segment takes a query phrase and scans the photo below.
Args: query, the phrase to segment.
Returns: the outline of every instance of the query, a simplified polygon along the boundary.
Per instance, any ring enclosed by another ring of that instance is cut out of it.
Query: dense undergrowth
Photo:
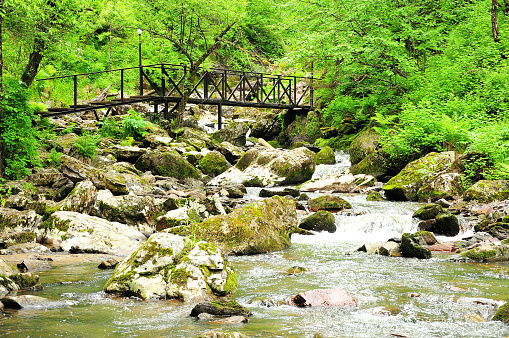
[[[236,20],[234,28],[223,38],[223,44],[202,63],[205,68],[221,65],[237,69],[294,73],[322,78],[315,83],[319,114],[311,116],[301,131],[310,140],[318,139],[317,144],[344,147],[363,129],[372,128],[382,136],[379,150],[390,162],[405,163],[432,151],[452,150],[473,155],[468,157],[465,176],[472,182],[484,178],[509,178],[509,1],[498,1],[497,18],[500,36],[496,40],[492,33],[492,0],[457,1],[443,0],[419,0],[408,2],[380,0],[363,1],[351,0],[338,1],[318,0],[312,2],[251,0],[247,1],[223,0],[212,3],[199,0],[173,2],[169,5],[162,0],[89,2],[80,0],[51,1],[35,0],[29,4],[19,0],[6,0],[4,47],[4,72],[7,79],[21,79],[29,55],[42,46],[43,57],[36,78],[83,72],[92,72],[137,65],[138,37],[135,29],[142,28],[143,64],[164,62],[181,64],[188,56],[196,58],[214,42],[222,27]],[[7,143],[15,139],[28,145],[7,155],[10,176],[27,174],[26,167],[38,165],[31,137],[14,134],[29,133],[30,110],[40,109],[40,103],[31,109],[7,87],[3,104],[5,109],[23,113],[3,127]],[[47,82],[34,82],[23,95],[36,102],[52,101],[56,105],[68,105],[72,100],[72,79],[64,79]],[[90,99],[111,84],[110,92],[119,92],[119,78],[94,74],[78,78],[79,99]],[[143,130],[140,117],[131,113],[125,122],[106,120],[102,127],[102,136],[114,137],[127,144],[140,137],[127,125],[132,122],[136,130]],[[78,150],[90,157],[96,135],[81,135]],[[126,94],[137,93],[137,72],[125,72]],[[321,137],[320,127],[336,127],[340,136],[328,140]],[[59,151],[51,149],[49,162],[58,162]],[[38,130],[38,140],[50,138],[52,133]]]

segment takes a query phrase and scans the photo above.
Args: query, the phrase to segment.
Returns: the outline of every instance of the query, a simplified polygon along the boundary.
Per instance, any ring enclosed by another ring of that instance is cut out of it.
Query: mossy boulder
[[[388,164],[388,159],[381,155],[376,151],[369,154],[365,157],[358,163],[354,164],[350,167],[350,172],[355,175],[363,174],[367,175],[371,175],[377,179],[383,179],[391,168]]]
[[[366,199],[368,201],[383,201],[385,200],[381,194],[377,191],[370,191],[367,196]]]
[[[148,196],[125,195],[115,196],[108,190],[101,190],[97,195],[97,199],[93,213],[94,215],[113,222],[118,222],[131,225],[146,224],[153,225],[155,222],[155,217],[157,210],[153,198]]]
[[[206,154],[199,162],[199,167],[202,172],[207,175],[214,177],[222,173],[227,170],[231,166],[226,159],[224,155],[217,151],[211,151]]]
[[[171,233],[183,235],[191,235],[215,244],[226,254],[247,255],[271,252],[281,250],[290,246],[290,237],[297,227],[296,202],[282,197],[276,196],[235,210],[226,215],[213,216],[200,223],[168,229]]]
[[[474,184],[470,188],[465,191],[464,196],[465,200],[474,200],[478,201],[482,203],[488,203],[497,200],[501,201],[509,198],[509,182],[505,180],[481,180]]]
[[[465,258],[472,261],[481,262],[504,262],[509,261],[509,245],[497,245],[499,246],[491,245],[484,245],[461,253],[461,257]]]
[[[143,299],[178,299],[184,301],[203,298],[209,296],[226,296],[235,290],[237,285],[237,279],[235,271],[229,264],[226,258],[215,245],[202,241],[195,243],[185,237],[164,233],[155,233],[140,248],[117,265],[113,274],[104,287],[105,292],[127,295],[135,295]]]
[[[487,232],[492,236],[502,240],[509,238],[509,224],[506,219],[502,219],[501,221],[497,222],[491,222],[486,219],[480,222],[473,227],[476,232]]]
[[[346,209],[350,209],[352,208],[351,204],[347,201],[337,196],[328,195],[324,195],[313,199],[308,200],[308,205],[311,211],[325,210],[340,211]]]
[[[427,259],[431,258],[431,252],[427,244],[423,233],[418,232],[413,234],[407,233],[403,233],[402,236],[401,244],[400,248],[402,253],[404,257],[409,257],[423,259]]]
[[[509,303],[505,303],[505,304],[498,308],[492,320],[504,322],[509,324]]]
[[[215,132],[212,136],[212,138],[219,142],[226,141],[236,146],[241,147],[245,146],[246,142],[246,135],[249,130],[249,125],[245,123],[241,122],[234,122],[227,125],[222,129]]]
[[[327,146],[324,146],[316,155],[315,164],[318,165],[322,164],[331,165],[336,163],[336,161],[334,151],[331,147]]]
[[[350,155],[350,160],[353,165],[358,163],[367,156],[375,151],[376,146],[377,146],[380,139],[380,135],[372,129],[367,129],[358,134],[354,139],[349,147],[348,152]]]
[[[290,151],[258,147],[249,150],[245,153],[235,166],[210,181],[210,185],[222,186],[234,184],[243,184],[247,186],[266,186],[270,184],[282,185],[283,184],[296,184],[304,182],[311,178],[315,169],[315,153],[304,147],[298,148]],[[248,183],[253,181],[255,184]]]
[[[257,138],[262,138],[267,141],[276,139],[282,130],[282,126],[279,114],[270,113],[265,115],[254,124],[251,131],[250,136]]]
[[[436,224],[429,230],[438,235],[453,236],[457,235],[461,231],[460,227],[459,222],[456,216],[452,214],[448,213],[442,213],[438,215],[437,214],[436,218]]]
[[[96,201],[97,197],[97,189],[89,179],[77,183],[69,195],[63,200],[57,203],[56,210],[69,211],[73,211],[83,213],[90,213]]]
[[[438,215],[445,212],[442,206],[441,206],[437,204],[427,204],[418,209],[413,215],[412,217],[414,217],[418,218],[422,220],[428,220],[433,219]]]
[[[400,173],[388,181],[384,186],[385,194],[388,200],[415,201],[426,201],[429,199],[434,199],[443,198],[460,194],[462,190],[459,174],[450,172],[452,163],[454,162],[457,156],[454,151],[440,153],[432,152],[421,158],[408,164]]]
[[[300,223],[299,227],[306,230],[321,231],[326,231],[332,233],[336,231],[335,219],[333,215],[329,212],[324,210],[320,210],[314,213],[307,217]]]
[[[199,179],[201,176],[200,172],[194,167],[183,157],[175,151],[148,151],[136,161],[135,166],[138,170],[144,171],[150,171],[154,174],[180,179],[191,178]]]

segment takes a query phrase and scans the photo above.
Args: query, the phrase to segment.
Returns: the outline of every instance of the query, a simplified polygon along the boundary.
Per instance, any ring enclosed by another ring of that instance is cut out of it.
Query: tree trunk
[[[492,0],[491,18],[492,24],[492,33],[494,41],[495,42],[499,42],[499,32],[497,16],[498,4],[498,0]]]
[[[186,106],[188,101],[191,94],[191,91],[194,85],[194,80],[199,70],[200,65],[205,61],[207,57],[219,47],[222,41],[223,36],[234,26],[236,22],[234,22],[225,28],[215,39],[215,43],[209,47],[207,49],[196,61],[191,64],[187,78],[184,82],[184,87],[182,93],[183,95],[179,103],[179,105],[174,123],[175,126],[179,126],[183,118]],[[181,50],[184,48],[176,46]]]
[[[43,53],[45,48],[45,42],[40,38],[36,38],[34,49],[30,55],[28,63],[22,76],[21,81],[26,84],[27,88],[31,85],[36,75],[37,75],[39,66],[43,57]]]
[[[0,100],[3,96],[3,39],[2,35],[3,15],[0,15]],[[4,156],[2,138],[2,130],[1,126],[3,121],[3,111],[1,106],[0,108],[0,178],[4,178]],[[0,12],[4,14],[3,4],[4,6],[4,0],[0,0]]]

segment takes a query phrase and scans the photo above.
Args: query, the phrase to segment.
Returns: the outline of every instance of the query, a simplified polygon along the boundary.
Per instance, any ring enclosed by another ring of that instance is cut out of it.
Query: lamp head
[[[138,29],[137,32],[138,35],[141,35],[142,33],[142,29]]]

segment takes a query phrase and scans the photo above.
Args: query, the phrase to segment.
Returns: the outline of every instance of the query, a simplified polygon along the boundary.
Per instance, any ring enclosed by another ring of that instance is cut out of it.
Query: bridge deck
[[[175,110],[182,97],[183,85],[189,70],[186,65],[157,64],[152,65],[125,68],[98,72],[78,74],[42,79],[37,81],[64,81],[73,80],[73,103],[66,107],[55,107],[43,112],[37,112],[43,117],[57,116],[100,109],[111,109],[118,106],[145,102],[154,105],[156,114],[159,105],[163,104],[166,119],[170,112],[168,105],[173,104],[171,111]],[[313,78],[277,75],[221,69],[202,69],[193,85],[188,104],[218,105],[218,119],[221,120],[221,106],[254,107],[260,108],[313,110]],[[98,102],[83,103],[78,96],[78,82],[90,77],[106,76],[120,88],[120,95],[115,99]],[[129,96],[125,94],[125,78],[133,78],[133,74],[139,79],[136,83],[141,95]],[[144,95],[143,86],[153,88],[153,95]]]

